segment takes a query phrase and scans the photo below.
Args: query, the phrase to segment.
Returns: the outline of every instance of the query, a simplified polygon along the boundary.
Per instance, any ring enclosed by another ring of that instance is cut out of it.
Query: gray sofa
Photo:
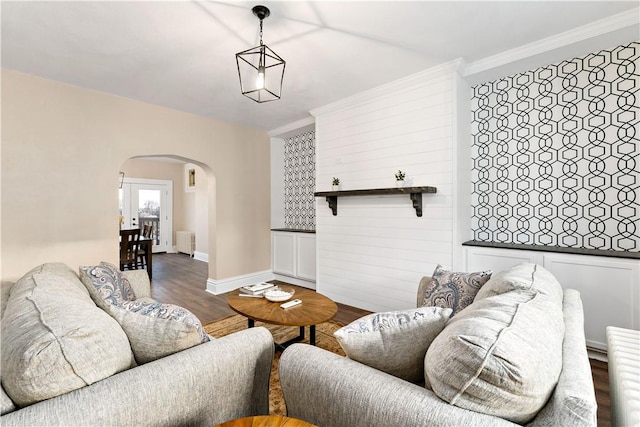
[[[556,386],[550,390],[550,395],[540,410],[533,414],[533,418],[521,423],[513,422],[490,413],[466,409],[450,403],[422,384],[414,384],[355,361],[312,346],[296,344],[285,350],[280,359],[279,374],[289,417],[300,418],[324,427],[339,426],[361,427],[380,426],[509,426],[524,424],[535,426],[596,426],[596,401],[584,335],[582,303],[578,291],[568,289],[561,292],[559,308],[561,322],[559,346],[559,369]],[[438,368],[457,363],[454,359],[463,351],[453,349],[457,344],[451,341],[438,343],[440,351],[448,345],[452,346],[449,355]],[[456,327],[453,321],[457,316],[473,318],[474,307],[484,304],[478,300],[454,316],[436,340],[451,327]],[[532,339],[547,334],[537,324],[529,324]],[[426,361],[436,341],[434,340],[427,352]],[[536,297],[529,289],[522,293]],[[490,281],[484,286],[492,286]],[[428,367],[425,361],[425,373]],[[485,297],[490,295],[487,290]]]
[[[274,354],[272,334],[264,327],[244,331],[196,345],[144,364],[133,363],[115,373],[97,381],[85,381],[89,384],[63,394],[27,405],[17,405],[12,400],[5,385],[6,376],[16,374],[8,370],[9,362],[2,364],[2,414],[0,424],[4,426],[76,425],[87,426],[171,426],[192,425],[211,426],[231,419],[268,413],[269,377]],[[89,296],[77,274],[62,264],[43,265],[35,276],[40,282],[25,301],[34,303],[42,313],[42,321],[49,327],[56,329],[56,323],[68,316],[70,322],[81,313],[91,313],[96,319],[82,315],[85,324],[105,321],[111,327],[119,326],[110,316],[104,318]],[[2,283],[2,330],[9,335],[12,323],[6,316],[21,316],[11,311],[12,299],[20,296],[12,294],[13,283]],[[150,301],[150,284],[145,271],[133,271],[123,273],[130,281],[138,298]],[[54,316],[47,314],[46,299],[54,299],[62,294],[64,301],[55,302],[64,313],[58,313]],[[89,369],[112,350],[105,348],[100,353],[83,357]],[[65,306],[65,293],[69,290],[83,305],[82,309]],[[74,347],[67,341],[77,338],[72,331],[58,340],[65,352]],[[56,292],[46,294],[46,284],[54,281]],[[15,358],[5,346],[12,343],[3,335],[3,351]],[[47,343],[41,351],[48,351],[53,344]],[[72,361],[75,355],[65,353],[65,357]],[[25,329],[24,335],[32,333]],[[95,344],[88,342],[87,348]]]

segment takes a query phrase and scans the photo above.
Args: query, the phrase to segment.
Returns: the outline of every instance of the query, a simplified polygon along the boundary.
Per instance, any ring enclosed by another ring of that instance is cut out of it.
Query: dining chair
[[[129,229],[125,230],[120,230],[120,270],[130,269],[128,270],[137,269],[139,266],[138,260],[139,248],[140,229]]]
[[[139,245],[137,261],[140,268],[146,268],[146,263],[147,257],[145,251],[150,249],[152,245],[147,245],[143,249],[143,245]],[[151,239],[153,234],[153,224],[143,224],[142,236],[146,239]]]

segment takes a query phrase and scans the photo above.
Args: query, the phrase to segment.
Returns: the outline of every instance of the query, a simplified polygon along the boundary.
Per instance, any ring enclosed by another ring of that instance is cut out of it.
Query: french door
[[[172,181],[134,178],[125,178],[122,187],[119,192],[119,205],[121,220],[121,229],[143,228],[145,226],[152,226],[153,252],[168,252],[172,247]]]

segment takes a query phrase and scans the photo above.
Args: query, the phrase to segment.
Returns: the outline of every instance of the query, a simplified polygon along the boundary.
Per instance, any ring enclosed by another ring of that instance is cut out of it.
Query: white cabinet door
[[[316,278],[316,243],[315,234],[307,233],[296,233],[297,247],[296,262],[297,260],[296,269],[296,273],[297,277],[315,282]]]
[[[274,273],[277,273],[290,276],[295,276],[295,259],[296,255],[295,246],[295,233],[277,232],[272,232],[272,266]]]

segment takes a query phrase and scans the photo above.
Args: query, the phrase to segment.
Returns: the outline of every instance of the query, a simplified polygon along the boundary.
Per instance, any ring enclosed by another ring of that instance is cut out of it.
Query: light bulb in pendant
[[[258,74],[256,81],[256,88],[259,89],[264,89],[265,85],[265,81],[264,76],[265,78],[265,72],[264,67],[259,67]]]

